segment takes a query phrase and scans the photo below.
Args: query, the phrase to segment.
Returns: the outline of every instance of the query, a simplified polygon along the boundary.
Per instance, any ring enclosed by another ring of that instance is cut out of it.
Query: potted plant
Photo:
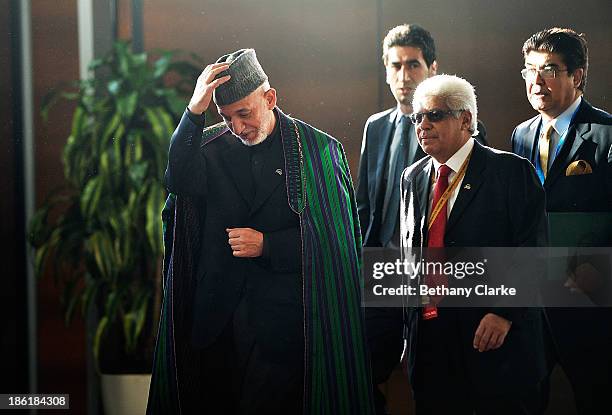
[[[115,44],[107,56],[91,63],[90,68],[95,75],[76,83],[76,90],[54,92],[47,97],[43,106],[44,119],[53,101],[62,97],[76,101],[71,131],[64,148],[62,159],[66,185],[52,193],[37,211],[30,224],[29,240],[35,250],[37,276],[48,270],[62,289],[61,301],[67,325],[77,309],[85,314],[93,308],[97,315],[97,323],[93,329],[93,355],[100,371],[106,373],[150,373],[155,334],[161,299],[163,246],[161,212],[166,196],[163,182],[169,139],[185,107],[186,99],[199,72],[197,67],[185,61],[173,61],[174,52],[159,51],[154,61],[145,53],[132,53],[129,43],[121,41]]]

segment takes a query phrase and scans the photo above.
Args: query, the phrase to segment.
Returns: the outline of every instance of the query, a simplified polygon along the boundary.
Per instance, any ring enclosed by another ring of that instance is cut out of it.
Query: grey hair
[[[427,97],[437,97],[443,99],[449,110],[458,111],[469,111],[472,117],[471,122],[470,133],[474,136],[478,135],[477,124],[477,104],[475,90],[473,86],[466,80],[457,76],[444,74],[430,77],[419,84],[414,93],[412,105],[416,109],[422,101]]]

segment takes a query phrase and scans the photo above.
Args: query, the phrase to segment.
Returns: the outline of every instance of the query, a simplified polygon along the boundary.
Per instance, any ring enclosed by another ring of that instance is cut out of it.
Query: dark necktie
[[[386,246],[393,236],[399,216],[399,186],[402,172],[405,167],[406,162],[407,136],[407,127],[409,124],[406,116],[401,115],[392,140],[389,152],[388,177],[383,204],[383,222],[380,235],[380,239],[383,246]]]
[[[444,204],[432,223],[428,231],[428,239],[427,248],[444,248],[444,238],[447,220],[448,199]],[[431,211],[435,208],[449,185],[448,180],[449,175],[452,170],[447,165],[441,165],[438,171],[438,178],[435,183]],[[423,319],[429,319],[437,317],[437,309],[436,305],[440,302],[443,296],[430,296],[430,304],[426,305],[423,310]],[[443,274],[434,273],[426,275],[425,282],[428,287],[448,286],[448,278]],[[428,262],[444,262],[445,256],[441,249],[428,249],[427,256]]]

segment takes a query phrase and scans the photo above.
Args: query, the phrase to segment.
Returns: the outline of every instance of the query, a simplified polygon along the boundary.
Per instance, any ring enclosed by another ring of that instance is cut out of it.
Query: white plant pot
[[[150,374],[135,374],[117,375],[101,374],[101,380],[102,398],[106,415],[145,415],[151,376]]]

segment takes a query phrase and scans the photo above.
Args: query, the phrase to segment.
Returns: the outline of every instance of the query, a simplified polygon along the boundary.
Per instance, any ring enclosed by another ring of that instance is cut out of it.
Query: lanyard
[[[450,197],[451,197],[453,191],[455,190],[459,183],[465,175],[467,168],[471,155],[471,152],[465,160],[452,183],[445,191],[440,198],[434,208],[428,223],[428,230],[430,229],[433,223]]]

